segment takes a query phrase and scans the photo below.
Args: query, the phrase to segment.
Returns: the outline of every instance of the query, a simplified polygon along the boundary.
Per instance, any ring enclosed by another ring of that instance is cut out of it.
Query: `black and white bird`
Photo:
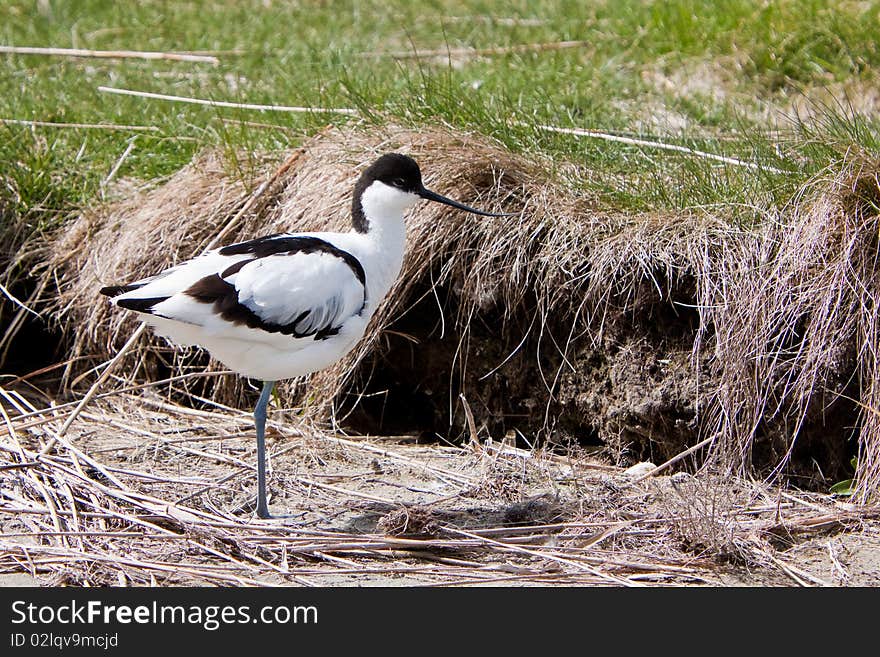
[[[409,156],[395,153],[383,155],[363,172],[355,186],[352,203],[352,229],[347,232],[313,232],[277,234],[234,244],[210,251],[156,275],[124,285],[107,286],[100,290],[114,305],[137,313],[141,320],[178,345],[198,345],[235,372],[264,382],[254,413],[257,442],[258,490],[256,512],[260,518],[270,518],[267,502],[264,434],[268,403],[275,381],[305,375],[329,366],[351,350],[364,333],[369,320],[399,274],[405,250],[404,212],[422,198],[483,216],[506,216],[478,210],[424,188],[418,164]]]

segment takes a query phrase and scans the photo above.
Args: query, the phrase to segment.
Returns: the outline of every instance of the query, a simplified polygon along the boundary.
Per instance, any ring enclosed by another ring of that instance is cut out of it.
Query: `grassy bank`
[[[142,126],[143,130],[31,126],[5,122],[0,128],[0,174],[16,213],[37,227],[52,222],[69,210],[99,200],[108,176],[150,181],[176,171],[206,145],[238,149],[276,149],[299,141],[328,123],[393,120],[413,126],[441,122],[494,137],[513,150],[578,165],[564,169],[566,183],[598,194],[613,208],[677,208],[708,204],[783,200],[805,179],[854,144],[877,148],[877,124],[853,114],[848,103],[862,109],[880,63],[880,49],[873,37],[880,7],[866,2],[730,2],[723,6],[686,0],[670,3],[486,2],[381,3],[375,2],[296,3],[249,1],[115,3],[105,0],[74,2],[9,0],[0,7],[0,45],[217,54],[218,64],[161,60],[79,58],[0,54],[0,118],[26,121]],[[337,114],[264,112],[208,107],[98,92],[102,86],[233,102],[358,109],[360,118]],[[583,128],[656,140],[761,163],[759,172],[692,155],[541,130],[536,125]],[[789,119],[806,107],[821,112],[821,125],[805,130]],[[835,101],[816,89],[830,85],[837,91]],[[247,178],[249,162],[232,160]],[[825,105],[798,100],[803,93]]]

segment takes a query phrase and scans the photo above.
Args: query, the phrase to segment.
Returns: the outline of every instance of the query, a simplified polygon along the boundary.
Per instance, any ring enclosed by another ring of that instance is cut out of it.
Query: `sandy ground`
[[[232,410],[200,411],[180,408],[156,397],[136,397],[94,404],[70,430],[70,444],[80,456],[59,449],[55,468],[10,470],[0,473],[0,571],[3,585],[278,584],[352,586],[387,585],[791,585],[874,586],[880,584],[880,525],[877,510],[856,507],[841,499],[723,478],[666,471],[642,480],[585,452],[551,453],[495,442],[460,446],[417,443],[413,438],[348,437],[299,425],[293,413],[273,412],[269,438],[271,511],[284,517],[268,521],[253,518],[254,446],[249,415]],[[33,450],[46,438],[41,427],[32,427],[21,444]],[[54,499],[54,512],[44,505],[47,497]]]
[[[37,586],[40,584],[40,580],[28,574],[16,573],[0,575],[0,587],[20,587]]]

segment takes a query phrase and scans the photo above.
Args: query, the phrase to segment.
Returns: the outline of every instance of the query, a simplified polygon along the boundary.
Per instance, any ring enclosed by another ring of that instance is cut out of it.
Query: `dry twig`
[[[98,86],[98,91],[108,93],[168,101],[202,105],[207,106],[262,111],[268,111],[294,113],[308,113],[312,114],[329,113],[342,114],[356,116],[360,114],[357,110],[346,108],[329,108],[275,105],[240,103],[225,101],[218,101],[189,97],[102,86]]]
[[[201,63],[219,64],[218,58],[210,55],[185,53],[119,50],[111,51],[93,50],[70,48],[40,47],[6,46],[0,46],[0,54],[11,54],[71,57],[80,58],[140,59],[149,60],[164,60]]]
[[[589,47],[590,41],[560,41],[552,42],[521,44],[483,48],[452,48],[429,50],[395,51],[385,52],[373,52],[361,53],[365,57],[391,57],[397,59],[413,59],[437,57],[470,57],[495,56],[527,52],[540,52]]]

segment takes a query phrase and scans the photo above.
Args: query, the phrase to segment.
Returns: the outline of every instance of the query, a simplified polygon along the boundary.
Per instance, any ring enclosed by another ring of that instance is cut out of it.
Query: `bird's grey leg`
[[[257,441],[257,470],[258,488],[256,513],[259,518],[271,518],[267,505],[266,484],[265,426],[267,417],[267,407],[275,381],[264,381],[263,388],[254,412]]]

